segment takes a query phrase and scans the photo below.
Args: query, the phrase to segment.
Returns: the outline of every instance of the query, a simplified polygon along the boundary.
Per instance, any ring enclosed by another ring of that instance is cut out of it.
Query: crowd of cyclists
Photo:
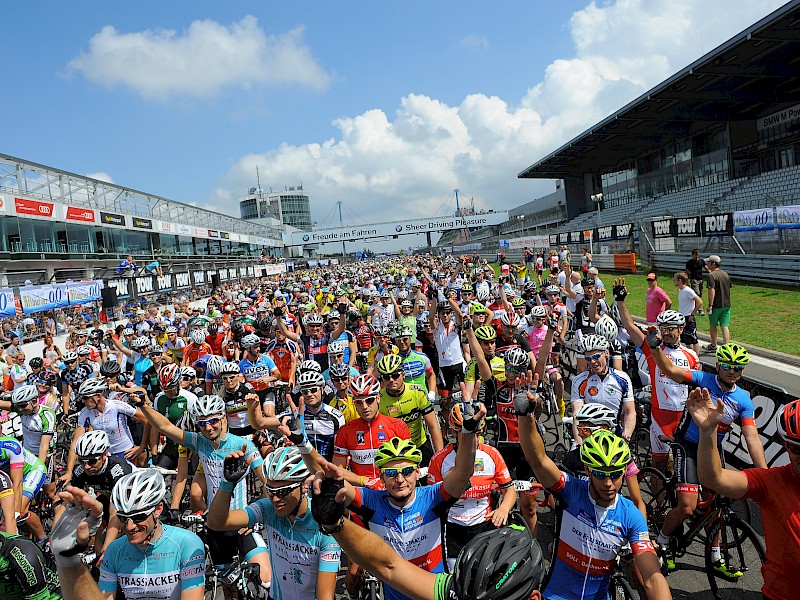
[[[344,570],[344,594],[359,599],[380,579],[386,599],[603,599],[616,592],[617,558],[627,552],[633,560],[624,585],[651,599],[672,598],[666,575],[676,569],[676,537],[711,490],[732,498],[750,498],[762,506],[766,543],[762,594],[771,600],[788,600],[799,553],[796,497],[776,499],[772,485],[797,491],[800,472],[800,400],[780,411],[777,426],[791,464],[768,470],[750,395],[737,384],[750,358],[747,349],[733,342],[717,348],[714,372],[703,371],[697,354],[682,341],[686,318],[680,309],[662,311],[654,326],[638,325],[629,312],[624,278],[606,286],[590,272],[573,272],[568,261],[553,262],[549,274],[524,280],[496,274],[493,266],[468,259],[421,256],[363,262],[223,285],[201,306],[149,307],[114,329],[89,331],[57,360],[29,359],[29,374],[0,400],[5,419],[19,418],[20,434],[0,437],[0,503],[4,518],[0,540],[0,581],[14,598],[146,599],[196,600],[221,585],[225,597],[332,600],[337,592],[337,574]],[[737,585],[760,577],[757,566],[735,561],[725,535],[709,536],[709,574],[741,595]],[[722,468],[720,446],[734,422],[738,422],[755,469],[740,472]],[[634,439],[639,417],[633,392],[650,390],[650,439]],[[670,505],[641,476],[653,469],[672,474],[675,497]],[[541,511],[558,511],[557,544],[541,543]],[[544,441],[560,424],[572,446],[561,453]],[[642,381],[636,351],[643,354],[650,377]],[[574,379],[565,367],[567,352],[576,355]],[[636,462],[643,443],[647,464]]]

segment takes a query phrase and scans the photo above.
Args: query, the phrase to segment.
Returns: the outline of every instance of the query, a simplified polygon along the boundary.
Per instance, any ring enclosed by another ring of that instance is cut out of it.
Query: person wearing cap
[[[647,276],[647,280],[648,288],[646,294],[646,321],[649,326],[656,326],[658,315],[667,310],[671,309],[672,302],[669,296],[663,289],[658,286],[656,273],[650,272]]]
[[[729,275],[720,268],[721,258],[717,255],[710,255],[705,261],[708,272],[706,281],[708,297],[708,303],[707,310],[709,317],[711,343],[703,347],[705,350],[716,351],[718,334],[718,327],[722,329],[723,344],[730,343],[730,334],[729,330],[731,303],[730,293],[731,287],[731,281]]]

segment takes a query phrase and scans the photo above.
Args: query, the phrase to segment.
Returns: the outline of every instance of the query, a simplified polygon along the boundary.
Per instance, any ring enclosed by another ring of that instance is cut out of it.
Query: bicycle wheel
[[[753,526],[753,520],[752,501],[748,499],[740,499],[731,501],[731,509],[744,521],[749,525]]]
[[[551,459],[558,465],[563,464],[564,459],[567,452],[567,449],[565,445],[559,442],[560,443],[556,443],[553,449],[550,453]]]
[[[639,597],[622,574],[617,575],[613,575],[610,582],[608,593],[609,591],[610,600],[638,600]]]
[[[650,443],[650,433],[649,429],[641,428],[636,428],[632,436],[630,442],[630,447],[634,454],[634,458],[637,466],[641,469],[645,467],[651,466],[652,462]]]
[[[733,513],[723,513],[722,517],[713,524],[706,541],[705,556],[706,570],[711,589],[718,600],[758,600],[762,598],[761,589],[764,583],[761,568],[766,559],[764,545],[761,539],[750,526]],[[732,578],[724,577],[714,571],[711,556],[712,545],[718,537],[722,555],[729,572],[741,571],[741,576]]]
[[[676,504],[676,497],[671,483],[662,472],[653,467],[646,467],[640,471],[638,476],[641,494],[647,510],[648,526],[651,532],[656,534],[660,532],[667,514]]]

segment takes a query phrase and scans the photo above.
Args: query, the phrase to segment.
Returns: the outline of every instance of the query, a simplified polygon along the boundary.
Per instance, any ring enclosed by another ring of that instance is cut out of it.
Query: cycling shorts
[[[513,479],[518,480],[527,481],[534,477],[533,471],[525,458],[520,445],[516,444],[504,444],[498,446],[498,450],[503,458]]]
[[[464,381],[464,365],[462,361],[453,365],[440,367],[440,372],[443,386],[442,389],[450,391],[460,382]]]
[[[653,411],[650,428],[650,441],[651,453],[654,457],[660,455],[665,456],[669,453],[670,445],[660,440],[658,436],[674,436],[676,430],[680,422],[683,413],[678,411]]]
[[[40,491],[45,482],[47,474],[46,466],[42,464],[31,469],[28,473],[23,476],[22,488],[24,496],[32,500],[36,494]]]
[[[455,559],[461,550],[467,543],[471,539],[481,533],[496,529],[491,520],[485,522],[470,526],[461,525],[447,521],[445,525],[445,529],[446,551],[448,559]]]
[[[223,532],[207,529],[207,540],[212,564],[216,567],[223,567],[232,564],[236,559],[237,554],[247,560],[260,553],[268,552],[268,547],[260,534],[256,533],[241,535],[235,531]]]
[[[9,476],[4,472],[0,470],[0,498],[1,498],[13,495],[13,485],[11,480]]]
[[[697,495],[699,490],[699,481],[697,473],[696,452],[696,445],[693,452],[687,451],[683,444],[673,444],[673,467],[676,484],[675,488],[677,493],[690,494]]]

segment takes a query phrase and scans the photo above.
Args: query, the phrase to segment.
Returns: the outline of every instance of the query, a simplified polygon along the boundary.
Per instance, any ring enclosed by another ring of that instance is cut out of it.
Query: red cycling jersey
[[[398,437],[402,439],[410,439],[410,432],[405,422],[400,419],[386,416],[380,413],[369,423],[360,418],[347,422],[338,432],[335,439],[334,456],[345,459],[349,459],[349,468],[354,474],[370,478],[376,478],[380,476],[379,469],[374,466],[374,456],[379,446],[394,437]]]

